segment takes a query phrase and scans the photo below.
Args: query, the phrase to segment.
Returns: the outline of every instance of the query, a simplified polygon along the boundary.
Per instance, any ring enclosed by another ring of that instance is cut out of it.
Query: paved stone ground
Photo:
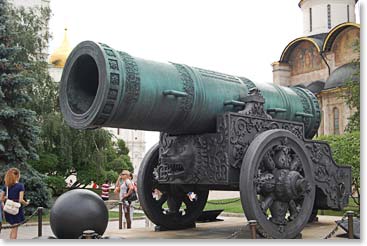
[[[242,217],[218,217],[224,221],[204,223],[197,223],[196,228],[176,231],[169,231],[155,232],[153,227],[147,228],[145,226],[145,220],[135,220],[133,223],[133,229],[129,230],[124,229],[120,230],[118,228],[118,221],[113,221],[109,222],[105,235],[105,236],[118,237],[129,239],[224,239],[229,238],[246,239],[250,239],[250,234],[247,228],[245,229],[246,220]],[[303,239],[313,240],[322,238],[330,232],[335,226],[335,220],[340,219],[339,217],[327,216],[319,216],[319,222],[307,225],[302,233]],[[31,239],[37,236],[37,226],[24,226],[19,228],[19,239]],[[43,236],[54,236],[49,225],[43,225]],[[345,239],[338,236],[346,233],[340,228],[332,239]],[[3,230],[0,235],[0,239],[7,239],[9,234],[9,230]]]
[[[209,192],[209,195],[208,200],[228,199],[231,198],[239,198],[240,196],[240,192],[238,191],[217,191],[213,190]]]

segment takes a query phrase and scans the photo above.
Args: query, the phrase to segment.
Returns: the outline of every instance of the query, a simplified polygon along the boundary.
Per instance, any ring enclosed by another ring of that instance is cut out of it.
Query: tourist
[[[119,197],[121,202],[122,200],[123,204],[123,209],[125,220],[126,218],[127,229],[130,229],[132,221],[131,220],[131,211],[130,213],[131,206],[131,202],[127,201],[127,198],[131,195],[134,190],[134,188],[130,179],[130,172],[127,170],[123,170],[120,176],[121,178],[122,183],[120,186],[120,190]]]
[[[102,190],[101,193],[101,198],[105,201],[109,200],[109,188],[110,190],[109,180],[105,180],[105,182],[106,183],[102,184],[101,189]]]
[[[3,187],[3,191],[1,197],[1,201],[6,201],[7,198],[13,201],[18,202],[25,206],[29,205],[29,202],[24,200],[24,193],[25,189],[23,184],[19,183],[20,175],[20,171],[16,168],[11,168],[6,172],[5,179],[5,186]],[[20,206],[18,214],[14,215],[4,212],[6,221],[12,225],[20,223],[24,221],[25,219],[24,215],[23,206]],[[10,234],[10,239],[17,239],[18,227],[16,227],[11,229]]]
[[[132,184],[133,190],[136,195],[137,195],[137,185],[135,181],[133,179],[133,173],[130,173],[129,178]],[[131,201],[130,208],[130,214],[131,222],[133,222],[133,218],[134,208],[135,202],[133,201]]]
[[[122,172],[118,177],[116,181],[115,186],[114,193],[119,194],[120,194],[120,186],[121,186],[123,182],[122,177]]]

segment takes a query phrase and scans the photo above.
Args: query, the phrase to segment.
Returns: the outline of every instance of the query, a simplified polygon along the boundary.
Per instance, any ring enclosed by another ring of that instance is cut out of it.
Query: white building
[[[348,22],[356,22],[355,8],[356,0],[302,0],[298,3],[303,13],[303,32],[304,36],[309,36],[322,33],[326,33],[341,23]]]

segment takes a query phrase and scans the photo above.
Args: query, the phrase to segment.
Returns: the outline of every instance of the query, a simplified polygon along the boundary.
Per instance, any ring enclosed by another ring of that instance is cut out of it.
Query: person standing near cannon
[[[123,215],[125,218],[127,226],[127,229],[131,229],[132,220],[131,215],[131,201],[128,201],[128,197],[134,192],[134,187],[132,182],[130,179],[130,172],[127,170],[123,170],[120,176],[121,177],[121,181],[119,197],[123,204]]]
[[[16,168],[11,168],[6,172],[5,179],[5,185],[3,188],[3,192],[0,200],[6,202],[7,199],[17,202],[24,206],[29,205],[29,201],[24,200],[25,189],[23,184],[19,182],[20,176],[20,171]],[[4,211],[6,221],[12,225],[21,223],[25,220],[23,207],[21,206],[17,214],[11,214]],[[11,229],[10,235],[10,239],[17,239],[18,227],[15,227]]]

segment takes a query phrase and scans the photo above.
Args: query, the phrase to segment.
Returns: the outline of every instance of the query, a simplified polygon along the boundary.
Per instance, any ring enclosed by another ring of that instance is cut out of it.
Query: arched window
[[[312,32],[312,8],[309,8],[309,14],[310,28],[310,32]]]
[[[331,29],[331,6],[329,3],[327,6],[327,10],[328,24],[328,29]]]
[[[333,110],[333,121],[334,133],[335,135],[339,135],[340,134],[339,121],[339,110],[336,106]]]

